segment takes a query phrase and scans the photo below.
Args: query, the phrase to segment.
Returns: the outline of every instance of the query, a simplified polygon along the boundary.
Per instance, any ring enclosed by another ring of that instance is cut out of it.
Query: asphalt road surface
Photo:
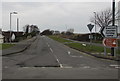
[[[2,62],[3,66],[2,71],[2,75],[3,79],[118,79],[118,65],[116,61],[106,60],[94,57],[70,48],[49,38],[45,36],[37,36],[37,38],[28,49],[23,52],[11,55],[5,56],[2,57]]]

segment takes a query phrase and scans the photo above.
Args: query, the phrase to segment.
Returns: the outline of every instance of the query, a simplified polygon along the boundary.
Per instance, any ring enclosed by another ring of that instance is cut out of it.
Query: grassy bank
[[[97,53],[95,52],[103,53],[104,51],[104,47],[92,45],[86,44],[86,46],[80,43],[68,43],[73,41],[67,40],[66,40],[60,37],[60,36],[53,35],[51,36],[47,36],[51,38],[52,38],[52,39],[62,43],[68,42],[66,45],[73,48],[84,51],[88,52]],[[110,48],[106,48],[108,54],[109,53],[111,52]],[[117,50],[117,54],[120,54],[120,51]]]
[[[0,44],[0,50],[9,48],[15,45],[16,44]]]
[[[63,43],[68,42],[73,42],[69,40],[66,40],[58,36],[54,35],[50,36],[47,36],[50,38],[59,42]]]
[[[104,48],[99,46],[91,45],[87,44],[75,43],[70,43],[65,45],[67,45],[67,46],[80,50],[88,52],[95,52],[93,53],[97,52],[101,53],[104,52]],[[108,48],[107,47],[107,52],[110,53],[110,49]]]

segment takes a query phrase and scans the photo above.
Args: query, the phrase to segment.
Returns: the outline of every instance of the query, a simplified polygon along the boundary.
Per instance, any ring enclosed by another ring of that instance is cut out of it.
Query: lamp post
[[[96,40],[96,12],[94,12],[95,16],[95,42]]]
[[[19,18],[17,18],[17,34],[19,31]]]
[[[11,18],[12,14],[19,14],[16,12],[11,12],[10,15],[10,44],[11,42],[11,32],[12,34],[11,29]]]

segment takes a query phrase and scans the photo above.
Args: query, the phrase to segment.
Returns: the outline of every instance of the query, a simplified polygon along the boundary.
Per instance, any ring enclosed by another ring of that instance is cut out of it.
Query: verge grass
[[[54,36],[47,36],[50,38],[59,42],[63,43],[68,42],[72,42],[72,41],[64,39],[58,36],[52,35]]]
[[[0,50],[6,49],[11,47],[15,45],[16,44],[0,44]]]

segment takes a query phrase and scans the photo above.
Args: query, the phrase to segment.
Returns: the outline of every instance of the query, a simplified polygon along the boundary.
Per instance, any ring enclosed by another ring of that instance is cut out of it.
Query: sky
[[[31,24],[36,25],[39,27],[40,31],[42,31],[46,29],[57,30],[61,31],[65,31],[70,28],[73,28],[75,33],[89,33],[89,28],[88,30],[87,24],[91,23],[90,20],[90,18],[95,14],[92,12],[99,12],[106,9],[111,8],[112,3],[110,2],[95,2],[94,0],[90,2],[89,2],[86,0],[84,1],[86,2],[75,2],[65,1],[61,0],[61,2],[57,0],[52,0],[51,2],[46,0],[46,2],[39,1],[38,3],[37,1],[31,2],[33,1],[29,2],[27,0],[23,2],[22,1],[18,2],[14,0],[13,0],[10,2],[9,2],[6,0],[5,0],[2,2],[2,6],[0,8],[2,7],[2,30],[9,30],[10,28],[9,23],[10,21],[9,16],[10,12],[11,12],[15,11],[19,13],[16,15],[12,15],[12,30],[16,31],[16,18],[19,18],[19,28],[22,32],[24,26],[27,24]],[[98,32],[100,28],[97,25],[97,30]],[[93,31],[94,33],[94,28]]]

